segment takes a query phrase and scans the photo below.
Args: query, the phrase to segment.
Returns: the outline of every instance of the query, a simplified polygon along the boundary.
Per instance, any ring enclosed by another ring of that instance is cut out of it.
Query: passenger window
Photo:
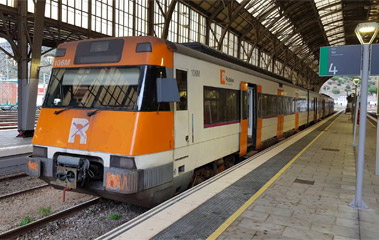
[[[177,68],[176,73],[176,78],[178,86],[179,94],[180,98],[180,102],[176,104],[176,110],[186,110],[188,109],[187,104],[187,71],[179,70]]]
[[[258,118],[262,118],[263,114],[263,107],[262,109],[263,103],[263,98],[261,93],[258,93],[258,111],[257,109],[258,113]]]

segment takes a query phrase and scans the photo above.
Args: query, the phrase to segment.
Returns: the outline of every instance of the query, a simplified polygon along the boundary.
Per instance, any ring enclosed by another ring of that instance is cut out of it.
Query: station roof
[[[207,13],[211,18],[219,22],[223,25],[233,30],[245,38],[256,42],[258,46],[266,51],[270,52],[275,56],[283,61],[287,61],[294,62],[299,60],[309,67],[316,73],[318,73],[318,66],[320,47],[325,46],[347,45],[360,44],[354,32],[356,26],[360,23],[373,21],[378,22],[379,18],[379,0],[267,0],[263,1],[257,0],[229,0],[218,1],[218,5],[211,0],[196,0],[191,2],[191,5],[200,10]],[[297,56],[288,60],[288,49]],[[318,85],[321,86],[328,78],[320,78]],[[374,42],[378,43],[378,37]]]
[[[179,4],[187,6],[201,13],[208,23],[217,23],[221,28],[221,32],[213,33],[214,29],[210,29],[211,33],[207,36],[209,42],[210,35],[219,35],[215,42],[222,43],[217,46],[219,50],[231,44],[224,40],[228,32],[232,32],[242,42],[248,42],[253,48],[258,49],[268,55],[273,67],[275,60],[280,61],[281,66],[285,66],[298,73],[308,82],[298,82],[298,80],[292,80],[296,85],[312,88],[317,91],[328,78],[318,77],[319,55],[319,47],[326,46],[359,44],[354,32],[356,25],[363,22],[378,21],[379,15],[379,0],[221,0],[217,1],[211,0],[160,0],[148,1],[149,4],[134,0],[129,1],[117,0],[82,0],[72,1],[74,5],[70,7],[71,1],[57,0],[46,1],[49,15],[45,17],[45,23],[43,41],[44,46],[54,47],[62,42],[89,38],[97,38],[107,36],[124,36],[117,32],[120,27],[119,18],[113,17],[121,12],[127,14],[125,9],[119,10],[121,3],[146,11],[146,22],[149,28],[155,28],[150,32],[139,32],[138,25],[134,24],[132,30],[130,26],[122,26],[134,35],[154,34],[158,37],[163,37],[156,32],[161,30],[168,20],[193,32],[192,22],[187,25],[178,23],[180,14],[184,15],[185,11],[177,15],[178,19],[172,19],[169,14],[176,10],[170,8]],[[18,11],[16,2],[21,0],[0,1],[0,37],[6,38],[12,42],[14,51],[17,41]],[[34,37],[34,19],[32,1],[28,1],[28,12],[27,19],[29,32],[27,36],[29,44]],[[128,17],[138,23],[143,21],[134,13]],[[65,14],[70,11],[75,11],[74,23]],[[95,11],[100,6],[100,12],[117,13],[104,16]],[[240,51],[247,55],[249,51],[240,43]],[[155,7],[150,16],[149,8],[151,2]],[[285,67],[277,67],[284,77]],[[200,39],[202,33],[199,29],[197,33]],[[53,17],[53,12],[57,12],[58,17]],[[82,24],[76,24],[79,17]],[[154,21],[149,24],[149,16]],[[107,30],[103,31],[103,24],[105,24]],[[92,5],[94,11],[88,11]],[[82,3],[79,8],[76,2]],[[88,9],[84,9],[85,2]],[[83,16],[89,16],[84,20]],[[96,25],[100,21],[100,25]]]

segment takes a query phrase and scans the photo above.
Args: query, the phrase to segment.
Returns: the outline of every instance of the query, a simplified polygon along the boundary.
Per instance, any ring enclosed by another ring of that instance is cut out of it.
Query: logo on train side
[[[83,118],[73,118],[72,121],[69,135],[68,142],[70,143],[74,143],[75,141],[75,136],[78,135],[80,136],[80,144],[86,144],[87,142],[87,136],[86,131],[88,130],[89,126],[89,122],[87,119]]]
[[[220,84],[225,85],[232,86],[234,82],[234,79],[229,77],[226,75],[226,71],[222,69],[220,69]]]
[[[225,70],[222,70],[221,68],[220,73],[220,83],[223,85],[225,85],[226,81],[225,80],[226,75],[225,77]]]

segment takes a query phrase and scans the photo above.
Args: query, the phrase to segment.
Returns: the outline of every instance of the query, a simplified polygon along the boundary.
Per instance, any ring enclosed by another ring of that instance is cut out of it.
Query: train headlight
[[[46,158],[47,156],[47,148],[45,147],[33,146],[33,156],[43,157]]]
[[[61,181],[65,181],[67,176],[65,172],[61,170],[59,171],[58,171],[56,175],[57,176],[57,180],[58,179]]]
[[[136,169],[136,167],[134,157],[115,156],[114,156],[111,156],[110,161],[110,167],[114,167],[128,169]]]
[[[74,182],[76,179],[75,173],[71,171],[68,171],[66,176],[69,183],[70,182]]]

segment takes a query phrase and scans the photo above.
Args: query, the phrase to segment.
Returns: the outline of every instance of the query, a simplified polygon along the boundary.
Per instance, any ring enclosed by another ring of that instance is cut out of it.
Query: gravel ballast
[[[2,181],[0,185],[0,195],[3,195],[28,189],[45,184],[46,183],[42,180],[28,176],[24,176],[26,177],[23,177]]]
[[[62,203],[62,190],[57,190],[52,187],[49,187],[18,195],[0,200],[0,207],[1,211],[0,220],[0,233],[16,227],[20,225],[21,222],[25,217],[29,217],[34,220],[39,219],[43,217],[43,211],[46,215],[46,208],[50,210],[47,212],[54,213],[63,210],[93,198],[93,196],[72,192],[66,192],[66,201]],[[45,208],[45,211],[41,210]]]
[[[30,239],[87,239],[94,239],[117,227],[148,210],[148,209],[128,204],[105,199],[101,199],[99,202],[86,209],[74,214],[74,215],[52,222],[44,226],[39,229],[24,235],[18,237],[19,240]],[[120,219],[115,219],[117,215]]]

